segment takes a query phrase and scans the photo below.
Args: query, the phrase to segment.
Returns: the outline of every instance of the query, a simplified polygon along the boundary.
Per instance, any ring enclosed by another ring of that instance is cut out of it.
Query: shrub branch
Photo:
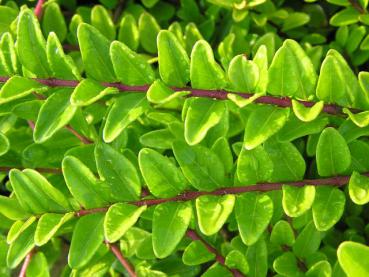
[[[32,249],[27,255],[22,265],[19,275],[19,277],[26,277],[26,272],[29,265],[33,256],[35,253],[35,249]]]
[[[265,183],[260,183],[253,185],[242,186],[236,187],[229,187],[223,188],[208,192],[204,191],[193,191],[185,192],[177,196],[168,198],[143,199],[138,201],[126,202],[129,204],[139,206],[145,206],[143,205],[152,206],[157,205],[162,203],[171,202],[188,201],[193,200],[201,196],[206,195],[216,195],[220,196],[230,194],[240,194],[248,192],[265,192],[270,191],[277,190],[281,189],[283,185],[288,185],[298,187],[302,187],[307,185],[318,186],[338,186],[338,187],[346,185],[350,181],[350,176],[338,176],[334,177],[314,179],[307,179],[299,181],[287,182]],[[93,213],[102,212],[106,212],[110,207],[98,207],[100,208],[84,209],[75,212],[75,216],[82,216]],[[365,176],[369,176],[369,173],[364,173]]]
[[[188,87],[182,88],[172,87],[173,90],[178,91],[189,91],[192,93],[188,96],[196,97],[213,98],[221,100],[226,100],[229,93],[236,94],[246,99],[247,99],[255,95],[254,94],[248,93],[238,92],[234,92],[223,90],[210,90],[196,89]],[[279,97],[273,96],[267,95],[269,96],[261,96],[255,100],[256,103],[269,104],[282,107],[292,107],[292,102],[291,98],[287,97]],[[48,79],[33,78],[33,80],[50,87],[77,87],[80,81],[74,80]],[[122,92],[147,92],[150,86],[149,85],[135,86],[131,86],[118,83],[114,83],[102,82],[102,85],[106,87],[112,87],[116,88]],[[325,104],[322,110],[326,113],[334,115],[345,115],[341,112],[344,107],[338,105],[332,104]],[[302,104],[306,107],[311,107],[317,103],[313,101],[296,100]],[[0,82],[5,82],[11,77],[0,77]],[[362,111],[359,109],[349,108],[352,112],[356,113]]]
[[[119,248],[116,244],[112,244],[106,241],[105,242],[107,246],[108,246],[110,250],[115,256],[128,273],[130,277],[135,277],[137,276],[135,272],[134,268],[129,262],[122,254]]]

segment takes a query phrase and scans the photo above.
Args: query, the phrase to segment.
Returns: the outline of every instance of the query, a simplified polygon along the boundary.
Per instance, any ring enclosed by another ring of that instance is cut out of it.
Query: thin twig
[[[41,19],[43,11],[43,5],[45,1],[46,0],[38,0],[38,1],[35,8],[34,13],[39,20]]]
[[[68,44],[63,44],[63,49],[67,51],[79,51],[79,49],[80,49],[78,45]]]
[[[73,128],[69,125],[67,125],[63,128],[65,128],[71,133],[75,136],[84,144],[91,144],[94,142],[92,141],[88,138],[80,134]]]
[[[367,12],[360,4],[357,0],[348,0],[353,8],[354,8],[361,14],[365,14]]]
[[[216,261],[225,267],[230,271],[232,272],[233,276],[237,277],[241,277],[244,276],[241,272],[235,269],[230,268],[226,265],[225,264],[225,260],[223,256],[219,254],[219,252],[212,246],[200,236],[197,233],[197,232],[191,229],[188,229],[186,233],[186,236],[190,238],[190,239],[194,241],[198,240],[202,242],[209,252],[214,254],[215,256]]]
[[[173,87],[171,88],[176,91],[181,91],[183,90],[192,92],[189,96],[196,97],[201,97],[212,98],[216,99],[223,100],[227,99],[227,94],[236,94],[246,99],[254,96],[254,94],[248,93],[238,92],[234,92],[223,90],[210,90],[196,89],[188,87],[183,88]],[[257,103],[269,104],[282,107],[292,107],[292,102],[291,98],[286,97],[266,96],[261,96],[254,101]],[[47,79],[34,78],[33,80],[45,85],[52,87],[76,87],[79,83],[79,81],[73,80]],[[135,86],[131,86],[118,83],[114,83],[102,82],[102,85],[108,87],[114,87],[123,92],[147,92],[149,85]],[[332,104],[325,104],[323,108],[323,112],[330,114],[337,115],[344,115],[342,112],[343,107],[338,105]],[[300,103],[306,107],[311,107],[317,103],[313,101],[296,100]],[[0,77],[0,82],[6,82],[10,77]],[[349,108],[352,112],[356,113],[362,111],[359,109]]]
[[[105,241],[111,252],[115,255],[118,260],[126,270],[128,273],[130,277],[135,277],[137,276],[135,272],[134,268],[129,262],[122,254],[118,246],[114,244],[108,243],[110,242]]]
[[[173,202],[186,201],[193,200],[201,196],[206,195],[215,195],[240,194],[248,192],[263,192],[277,190],[281,189],[283,185],[288,185],[298,187],[302,187],[306,185],[319,186],[336,186],[338,187],[346,185],[349,182],[350,176],[338,176],[334,177],[315,179],[308,179],[299,181],[289,182],[264,183],[260,183],[253,185],[234,187],[227,187],[208,192],[202,191],[192,191],[186,192],[174,197],[169,198],[165,198],[147,199],[135,201],[128,202],[129,204],[139,206],[152,206],[167,202]],[[110,207],[100,207],[102,208],[84,209],[77,212],[76,213],[77,216],[82,216],[93,213],[100,212],[106,212]],[[369,173],[363,173],[363,175],[369,176]]]
[[[113,15],[113,21],[114,23],[118,23],[118,21],[122,13],[124,4],[124,0],[120,0],[119,3],[118,3]]]
[[[28,267],[35,252],[35,249],[32,249],[27,255],[22,265],[19,275],[19,277],[26,277],[26,272]]]

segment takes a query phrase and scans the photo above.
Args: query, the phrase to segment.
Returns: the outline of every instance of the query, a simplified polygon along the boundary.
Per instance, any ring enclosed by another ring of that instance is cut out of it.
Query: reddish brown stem
[[[359,13],[364,14],[366,13],[366,11],[360,4],[357,0],[348,0],[353,8],[355,8]]]
[[[30,128],[33,130],[35,129],[35,125],[33,121],[29,120],[27,120],[27,122]]]
[[[86,137],[80,134],[74,129],[69,125],[66,125],[65,128],[75,136],[84,144],[91,144],[94,142],[92,141]]]
[[[109,242],[105,241],[111,251],[126,270],[128,273],[130,277],[135,277],[137,276],[135,272],[134,268],[129,262],[122,254],[118,246],[114,244],[110,244]]]
[[[232,92],[224,90],[205,90],[189,88],[190,87],[183,88],[179,88],[173,87],[172,89],[176,91],[186,90],[192,93],[188,96],[197,97],[201,97],[212,98],[216,99],[223,100],[227,99],[227,94],[231,93],[236,94],[246,99],[247,99],[255,95],[250,93]],[[292,107],[292,100],[287,97],[263,96],[256,99],[255,102],[258,103],[269,104],[282,107]],[[52,87],[76,87],[79,83],[79,81],[73,80],[47,79],[41,79],[35,78],[35,80],[42,84]],[[108,87],[114,87],[118,89],[122,92],[146,92],[149,87],[148,85],[138,86],[130,86],[118,83],[111,83],[103,82],[102,85]],[[342,111],[343,107],[333,104],[325,104],[322,110],[326,113],[336,115],[343,115]],[[307,101],[299,100],[297,101],[306,107],[311,107],[317,103],[313,101]],[[0,82],[6,82],[10,77],[0,77]],[[350,108],[351,111],[355,113],[359,112],[362,110]]]
[[[35,8],[34,13],[39,20],[41,19],[43,11],[43,5],[45,1],[46,0],[38,0],[38,1]]]
[[[217,250],[206,241],[199,235],[198,235],[196,231],[189,229],[188,229],[186,233],[187,237],[194,241],[198,240],[202,242],[209,252],[214,254],[215,256],[216,261],[227,268],[228,270],[232,272],[233,276],[239,277],[244,276],[241,272],[235,269],[232,269],[225,265],[225,260],[223,256],[219,254]]]
[[[63,49],[67,51],[79,51],[79,47],[78,45],[68,44],[63,44]]]
[[[283,185],[288,185],[298,187],[302,187],[306,185],[319,186],[343,186],[349,182],[350,176],[339,176],[335,177],[315,179],[308,179],[299,181],[291,182],[263,183],[252,185],[236,187],[228,187],[208,192],[202,191],[194,191],[186,192],[177,196],[169,198],[146,199],[137,201],[127,202],[130,204],[138,206],[145,206],[143,205],[151,206],[156,205],[167,202],[189,201],[197,198],[203,195],[219,195],[236,194],[240,194],[248,192],[257,192],[255,191],[263,192],[281,189]],[[102,208],[86,209],[76,212],[76,216],[82,216],[88,214],[99,212],[106,212],[110,207],[100,207]],[[369,173],[364,173],[363,175],[369,176]]]
[[[19,275],[19,277],[26,277],[26,272],[28,267],[35,252],[35,249],[32,249],[27,255],[22,265]]]

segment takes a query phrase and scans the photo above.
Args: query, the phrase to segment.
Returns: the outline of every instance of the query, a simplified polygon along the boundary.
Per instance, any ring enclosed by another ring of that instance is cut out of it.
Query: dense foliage
[[[148,0],[134,1],[100,0],[100,4],[74,1],[3,1],[0,7],[0,174],[2,182],[0,200],[0,276],[43,276],[251,276],[369,276],[369,71],[369,16],[367,0],[290,1],[276,0],[190,0],[168,1]]]

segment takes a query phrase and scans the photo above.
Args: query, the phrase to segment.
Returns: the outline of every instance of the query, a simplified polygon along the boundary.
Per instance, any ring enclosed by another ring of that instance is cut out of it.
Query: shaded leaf
[[[273,203],[269,196],[260,194],[254,192],[250,192],[237,197],[236,202],[235,210],[238,227],[242,241],[247,245],[252,245],[258,241],[262,234],[266,229],[272,217],[273,213]]]
[[[337,223],[341,217],[344,211],[346,199],[343,192],[337,188],[333,187],[320,187],[316,189],[316,195],[314,203],[312,207],[314,223],[318,231],[326,231],[333,227]]]
[[[324,129],[319,138],[317,146],[316,153],[317,166],[319,175],[324,176],[335,176],[344,173],[349,167],[351,163],[351,156],[350,151],[345,140],[338,131],[331,127]]]
[[[68,263],[71,268],[80,268],[87,264],[96,252],[102,243],[104,238],[103,223],[105,215],[100,213],[95,213],[84,216],[79,219],[74,229],[69,252],[68,259]]]
[[[150,191],[154,196],[159,197],[172,197],[177,195],[184,191],[187,186],[187,182],[180,169],[175,166],[169,158],[162,155],[155,151],[148,148],[142,148],[139,154],[139,164],[141,172],[146,183]]]
[[[168,202],[160,204],[155,208],[153,216],[152,236],[153,244],[153,249],[156,257],[160,258],[164,258],[170,255],[175,249],[178,244],[185,234],[191,218],[192,214],[192,210],[190,202]]]

